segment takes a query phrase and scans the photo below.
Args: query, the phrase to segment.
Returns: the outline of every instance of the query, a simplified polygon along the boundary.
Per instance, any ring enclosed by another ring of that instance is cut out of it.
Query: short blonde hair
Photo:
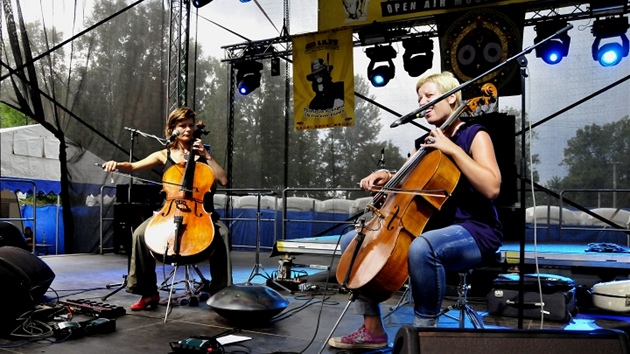
[[[435,84],[441,92],[443,94],[459,86],[460,84],[459,82],[451,72],[445,71],[444,72],[433,74],[423,76],[417,81],[415,89],[417,94],[419,88],[427,82],[431,82]],[[460,105],[462,101],[462,96],[461,90],[455,93],[456,97],[456,106]]]

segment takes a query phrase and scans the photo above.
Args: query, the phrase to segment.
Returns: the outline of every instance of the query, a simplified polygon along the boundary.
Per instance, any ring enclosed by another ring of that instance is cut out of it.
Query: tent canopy
[[[61,190],[59,152],[60,145],[58,139],[40,124],[0,129],[0,177],[0,190],[7,189],[11,191],[33,192],[34,186],[37,192],[60,194]],[[103,180],[105,174],[94,164],[102,164],[103,160],[91,153],[78,148],[70,141],[66,141],[68,160],[78,160],[83,167],[80,171],[80,175],[72,176],[73,181],[85,185],[88,189],[90,194],[96,195],[100,194],[101,184],[93,184],[94,182]],[[111,189],[105,189],[106,194],[116,193]]]
[[[0,189],[8,189],[12,191],[32,192],[34,184],[38,192],[59,194],[61,189],[60,182],[59,147],[59,140],[39,124],[0,129],[1,150],[0,161],[0,174],[3,178],[0,185]]]

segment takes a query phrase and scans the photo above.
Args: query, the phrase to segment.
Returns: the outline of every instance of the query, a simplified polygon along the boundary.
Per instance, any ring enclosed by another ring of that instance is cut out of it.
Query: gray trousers
[[[132,248],[127,279],[126,291],[130,293],[137,294],[143,296],[150,296],[158,293],[156,269],[156,260],[147,246],[144,239],[145,230],[151,218],[149,218],[135,229],[132,238]],[[231,263],[229,255],[229,232],[227,228],[221,221],[214,222],[215,234],[213,240],[209,248],[208,253],[210,267],[211,283],[209,291],[212,295],[228,285],[232,284]]]

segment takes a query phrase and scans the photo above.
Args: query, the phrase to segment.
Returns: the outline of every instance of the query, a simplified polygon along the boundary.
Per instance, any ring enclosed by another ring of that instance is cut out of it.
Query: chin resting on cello
[[[340,242],[343,252],[337,272],[337,280],[359,295],[354,304],[358,314],[363,315],[364,323],[357,331],[342,337],[334,337],[329,340],[329,346],[345,349],[377,349],[388,346],[388,338],[382,323],[379,302],[385,300],[392,292],[390,282],[394,282],[394,292],[402,286],[408,274],[413,298],[415,327],[436,327],[446,285],[445,275],[447,271],[455,271],[471,267],[481,262],[485,257],[494,255],[500,246],[503,238],[501,227],[493,201],[499,194],[501,177],[490,136],[480,124],[466,123],[458,119],[464,104],[459,91],[435,103],[424,111],[424,118],[435,127],[429,135],[416,140],[414,153],[397,173],[385,170],[376,171],[360,181],[361,188],[367,191],[377,190],[390,191],[380,208],[372,207],[376,216],[365,225],[343,236]],[[419,106],[427,104],[459,86],[457,79],[449,71],[422,77],[416,85]],[[431,193],[415,195],[394,192],[423,189]],[[435,190],[444,190],[444,197],[434,195]],[[374,200],[380,204],[379,192]]]
[[[159,302],[157,283],[155,254],[163,251],[164,260],[172,254],[193,257],[199,256],[210,260],[210,271],[212,279],[210,292],[215,293],[229,284],[228,263],[227,251],[222,238],[214,235],[214,231],[219,229],[214,225],[218,220],[218,215],[214,212],[212,198],[216,188],[216,182],[226,186],[228,181],[225,171],[213,158],[211,154],[203,145],[201,140],[195,131],[195,112],[188,108],[182,107],[174,110],[170,113],[165,129],[165,136],[171,138],[165,149],[159,150],[136,162],[123,162],[109,161],[103,164],[103,169],[107,172],[135,172],[160,167],[164,168],[163,183],[167,198],[164,208],[135,229],[133,234],[129,273],[127,277],[126,290],[131,293],[141,295],[140,299],[130,307],[135,311],[156,307]],[[169,235],[175,228],[172,220],[184,216],[184,221],[180,222],[181,230],[175,232],[178,236]],[[192,192],[179,192],[187,185]],[[163,246],[150,246],[156,243],[164,242]],[[159,235],[164,229],[168,229],[167,234]],[[198,223],[201,227],[192,227]],[[201,192],[205,195],[195,195]]]

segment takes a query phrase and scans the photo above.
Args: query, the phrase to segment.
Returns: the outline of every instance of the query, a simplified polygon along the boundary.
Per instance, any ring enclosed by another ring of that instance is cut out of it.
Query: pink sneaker
[[[332,347],[342,349],[376,349],[383,348],[388,346],[388,337],[386,333],[374,337],[363,325],[357,331],[342,337],[334,337],[329,339],[328,344]]]

